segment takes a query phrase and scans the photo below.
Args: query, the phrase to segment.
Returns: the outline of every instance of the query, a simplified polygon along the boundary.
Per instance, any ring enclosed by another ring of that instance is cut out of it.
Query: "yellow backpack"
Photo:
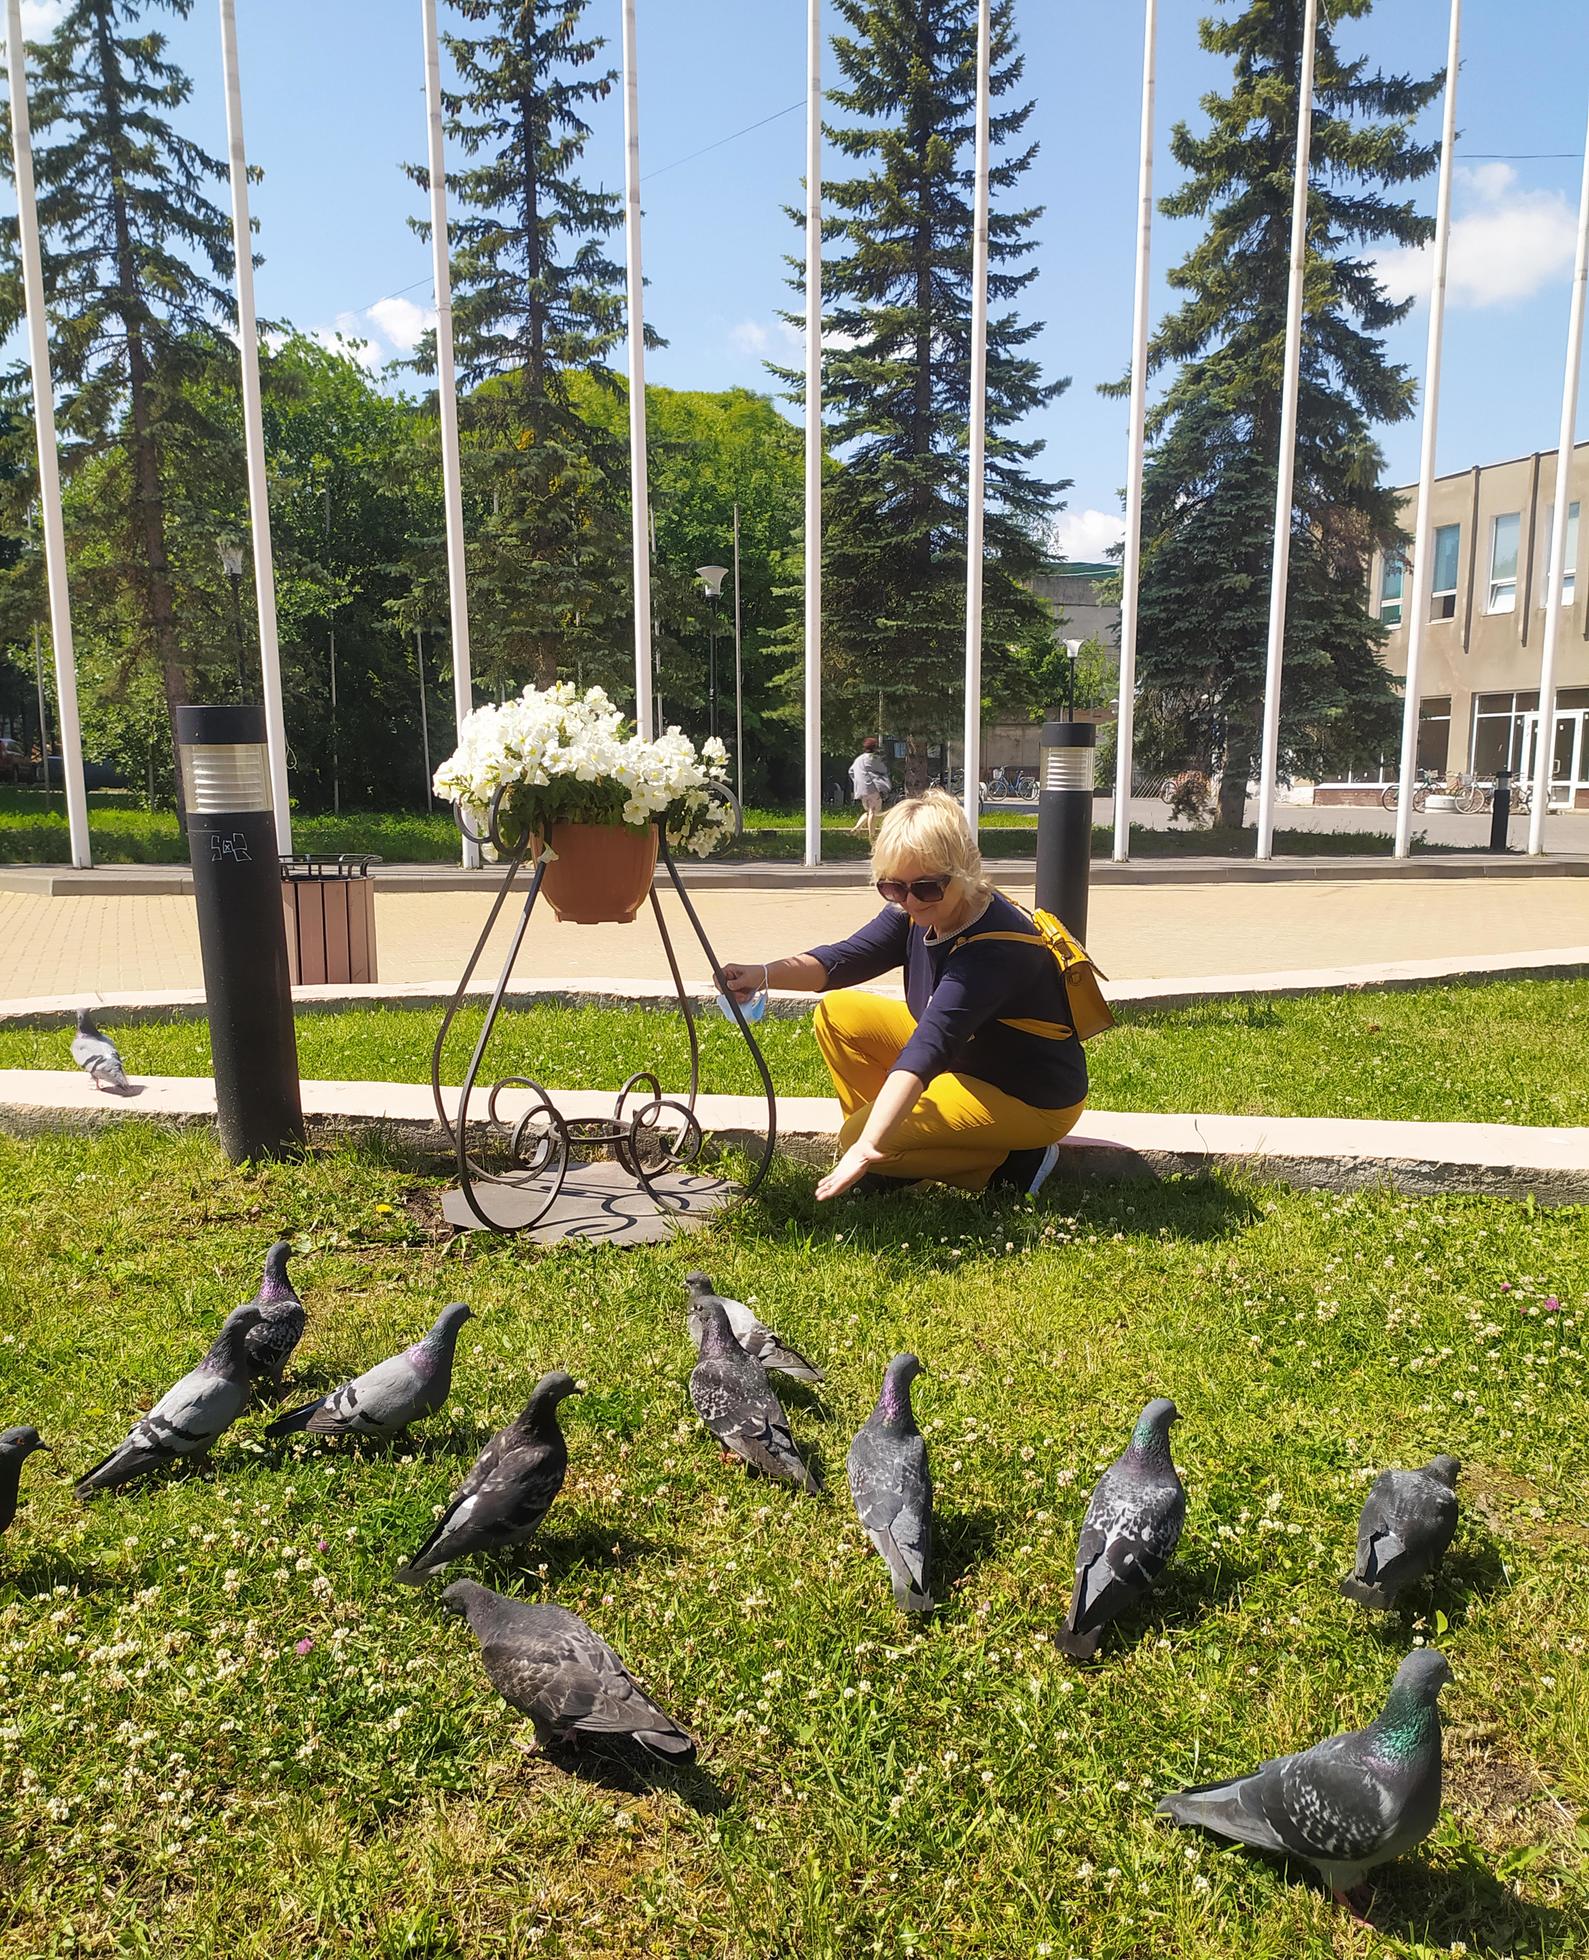
[[[1066,987],[1075,1035],[1084,1043],[1115,1025],[1115,1019],[1102,994],[1098,982],[1104,977],[1084,948],[1055,915],[1042,909],[1029,914],[1036,930],[1031,933],[995,931],[971,934],[959,944],[968,944],[977,939],[1005,940],[1023,943],[1035,941],[1046,946],[1056,961]],[[1038,1031],[1034,1023],[1030,1031]]]

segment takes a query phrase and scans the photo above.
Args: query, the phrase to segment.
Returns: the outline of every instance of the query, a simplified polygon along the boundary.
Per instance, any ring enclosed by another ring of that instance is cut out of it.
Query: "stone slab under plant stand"
[[[717,1212],[742,1196],[742,1187],[731,1180],[687,1172],[664,1172],[654,1180],[668,1201],[669,1211],[661,1212],[620,1163],[604,1160],[570,1166],[552,1207],[522,1234],[528,1241],[547,1245],[570,1240],[592,1241],[621,1247],[666,1242],[677,1231],[699,1230]],[[541,1188],[498,1187],[490,1192],[489,1208],[500,1229],[519,1230],[521,1221],[535,1218],[545,1201],[551,1179]],[[442,1214],[457,1230],[486,1230],[456,1186],[442,1197]]]

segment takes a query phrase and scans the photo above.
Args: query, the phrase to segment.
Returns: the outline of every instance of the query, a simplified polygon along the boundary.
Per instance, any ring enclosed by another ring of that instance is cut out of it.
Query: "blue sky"
[[[802,201],[805,0],[638,0],[648,316],[670,345],[648,360],[648,379],[684,388],[769,387],[761,360],[794,349],[776,314],[788,302],[783,255],[799,244],[780,207]],[[266,173],[252,195],[265,262],[256,282],[259,311],[309,329],[366,335],[375,362],[410,346],[431,305],[428,250],[406,225],[422,201],[398,166],[424,154],[419,0],[238,0],[248,154]],[[1459,101],[1459,168],[1439,452],[1442,471],[1555,445],[1574,226],[1589,87],[1589,9],[1576,0],[1468,0]],[[1049,473],[1074,479],[1059,537],[1075,557],[1094,556],[1114,533],[1125,466],[1125,405],[1099,398],[1095,385],[1124,371],[1129,345],[1142,11],[1129,0],[1088,5],[1022,0],[1017,13],[1040,154],[1023,187],[1023,201],[1046,205],[1028,311],[1047,323],[1036,350],[1048,373],[1071,376],[1072,387],[1036,420]],[[1197,21],[1209,6],[1161,0],[1156,190],[1176,182],[1166,140],[1174,119],[1198,119],[1200,95],[1223,84],[1224,66],[1197,49]],[[1431,74],[1444,62],[1447,8],[1437,0],[1381,0],[1368,22],[1343,24],[1339,44],[1391,69]],[[195,80],[184,126],[217,153],[225,152],[216,6],[200,0],[191,19],[170,24],[173,53]],[[596,112],[589,176],[622,187],[621,105],[617,89]],[[1154,235],[1156,316],[1166,299],[1162,278],[1196,233],[1158,219]],[[1384,433],[1391,473],[1403,482],[1416,475],[1417,424]],[[1392,339],[1395,357],[1421,368],[1426,328],[1422,303]],[[594,0],[586,21],[618,46],[620,0]],[[1395,261],[1386,271],[1399,290],[1414,291],[1422,268]],[[57,0],[25,0],[33,32],[57,9]]]

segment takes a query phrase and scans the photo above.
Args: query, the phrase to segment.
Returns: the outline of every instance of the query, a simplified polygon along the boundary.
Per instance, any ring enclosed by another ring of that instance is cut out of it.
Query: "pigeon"
[[[632,1736],[654,1754],[676,1762],[692,1762],[697,1744],[638,1685],[615,1652],[577,1615],[556,1605],[526,1603],[504,1597],[470,1580],[457,1580],[445,1587],[441,1600],[466,1619],[480,1644],[486,1677],[507,1702],[530,1716],[540,1748],[556,1743],[616,1741]]]
[[[200,1364],[178,1381],[132,1429],[122,1443],[77,1480],[76,1491],[82,1499],[101,1491],[112,1491],[185,1457],[205,1454],[244,1409],[250,1384],[245,1348],[246,1334],[261,1321],[261,1308],[251,1303],[232,1310]]]
[[[717,1299],[725,1311],[732,1334],[741,1347],[765,1368],[808,1383],[821,1384],[825,1380],[823,1372],[764,1325],[752,1311],[739,1300],[717,1295],[707,1275],[696,1271],[684,1276],[689,1299],[687,1322],[691,1338],[699,1354],[701,1347],[705,1306],[708,1300]]]
[[[446,1306],[431,1330],[418,1344],[384,1361],[321,1398],[282,1415],[265,1427],[264,1436],[271,1439],[302,1431],[323,1435],[389,1439],[443,1406],[449,1394],[456,1341],[462,1322],[470,1316],[470,1308],[461,1302]]]
[[[131,1089],[119,1052],[112,1041],[99,1031],[89,1011],[84,1009],[77,1012],[76,1031],[71,1044],[71,1053],[74,1060],[88,1075],[96,1087],[104,1093],[129,1094]]]
[[[912,1412],[910,1383],[924,1369],[915,1354],[897,1354],[887,1367],[878,1404],[852,1442],[847,1461],[850,1487],[859,1518],[892,1575],[895,1601],[903,1613],[929,1611],[934,1605],[930,1590],[933,1491],[926,1447]]]
[[[273,1244],[266,1257],[263,1276],[253,1303],[262,1309],[262,1322],[248,1334],[245,1345],[249,1367],[257,1382],[280,1394],[283,1371],[305,1329],[306,1311],[287,1274],[287,1263],[293,1249],[289,1240],[282,1239]]]
[[[1223,1838],[1311,1862],[1339,1904],[1361,1917],[1349,1895],[1369,1870],[1412,1848],[1432,1832],[1440,1810],[1442,1758],[1438,1695],[1452,1675],[1443,1655],[1431,1648],[1419,1648],[1402,1660],[1382,1713],[1369,1727],[1335,1736],[1301,1752],[1268,1761],[1249,1774],[1165,1797],[1156,1808],[1180,1825],[1201,1827]]]
[[[450,1562],[476,1551],[490,1551],[520,1545],[531,1537],[560,1491],[567,1469],[567,1446],[557,1420],[557,1406],[565,1397],[581,1392],[568,1372],[554,1371],[542,1376],[521,1415],[490,1438],[464,1482],[419,1550],[395,1572],[398,1578],[414,1585],[437,1573]]]
[[[47,1449],[36,1430],[29,1426],[16,1426],[0,1432],[0,1534],[4,1533],[16,1516],[21,1468],[25,1459],[36,1450]]]
[[[1084,1660],[1094,1656],[1107,1626],[1154,1585],[1176,1549],[1184,1521],[1185,1495],[1169,1455],[1169,1426],[1180,1417],[1172,1401],[1161,1397],[1149,1403],[1139,1418],[1128,1447],[1097,1482],[1089,1501],[1078,1548],[1075,1588],[1068,1617],[1056,1639],[1060,1649],[1073,1659]]]
[[[1459,1513],[1455,1490],[1460,1465],[1450,1455],[1438,1455],[1422,1470],[1386,1470],[1376,1479],[1367,1496],[1359,1523],[1355,1574],[1339,1583],[1342,1594],[1367,1606],[1384,1610],[1392,1609],[1397,1594],[1437,1567],[1453,1537]]]
[[[732,1333],[723,1302],[711,1296],[702,1305],[703,1327],[699,1360],[690,1377],[690,1399],[703,1422],[724,1447],[770,1478],[815,1494],[820,1486],[796,1451],[785,1412],[771,1388],[763,1365],[739,1346]]]

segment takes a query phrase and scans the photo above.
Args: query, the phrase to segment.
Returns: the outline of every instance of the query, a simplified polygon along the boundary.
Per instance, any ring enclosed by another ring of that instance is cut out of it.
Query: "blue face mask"
[[[764,988],[759,990],[747,1001],[740,1003],[740,1011],[747,1023],[754,1024],[761,1022],[766,1015],[768,1003],[768,992]],[[733,1004],[725,994],[719,992],[716,996],[716,1006],[726,1020],[732,1023],[735,1019]]]

